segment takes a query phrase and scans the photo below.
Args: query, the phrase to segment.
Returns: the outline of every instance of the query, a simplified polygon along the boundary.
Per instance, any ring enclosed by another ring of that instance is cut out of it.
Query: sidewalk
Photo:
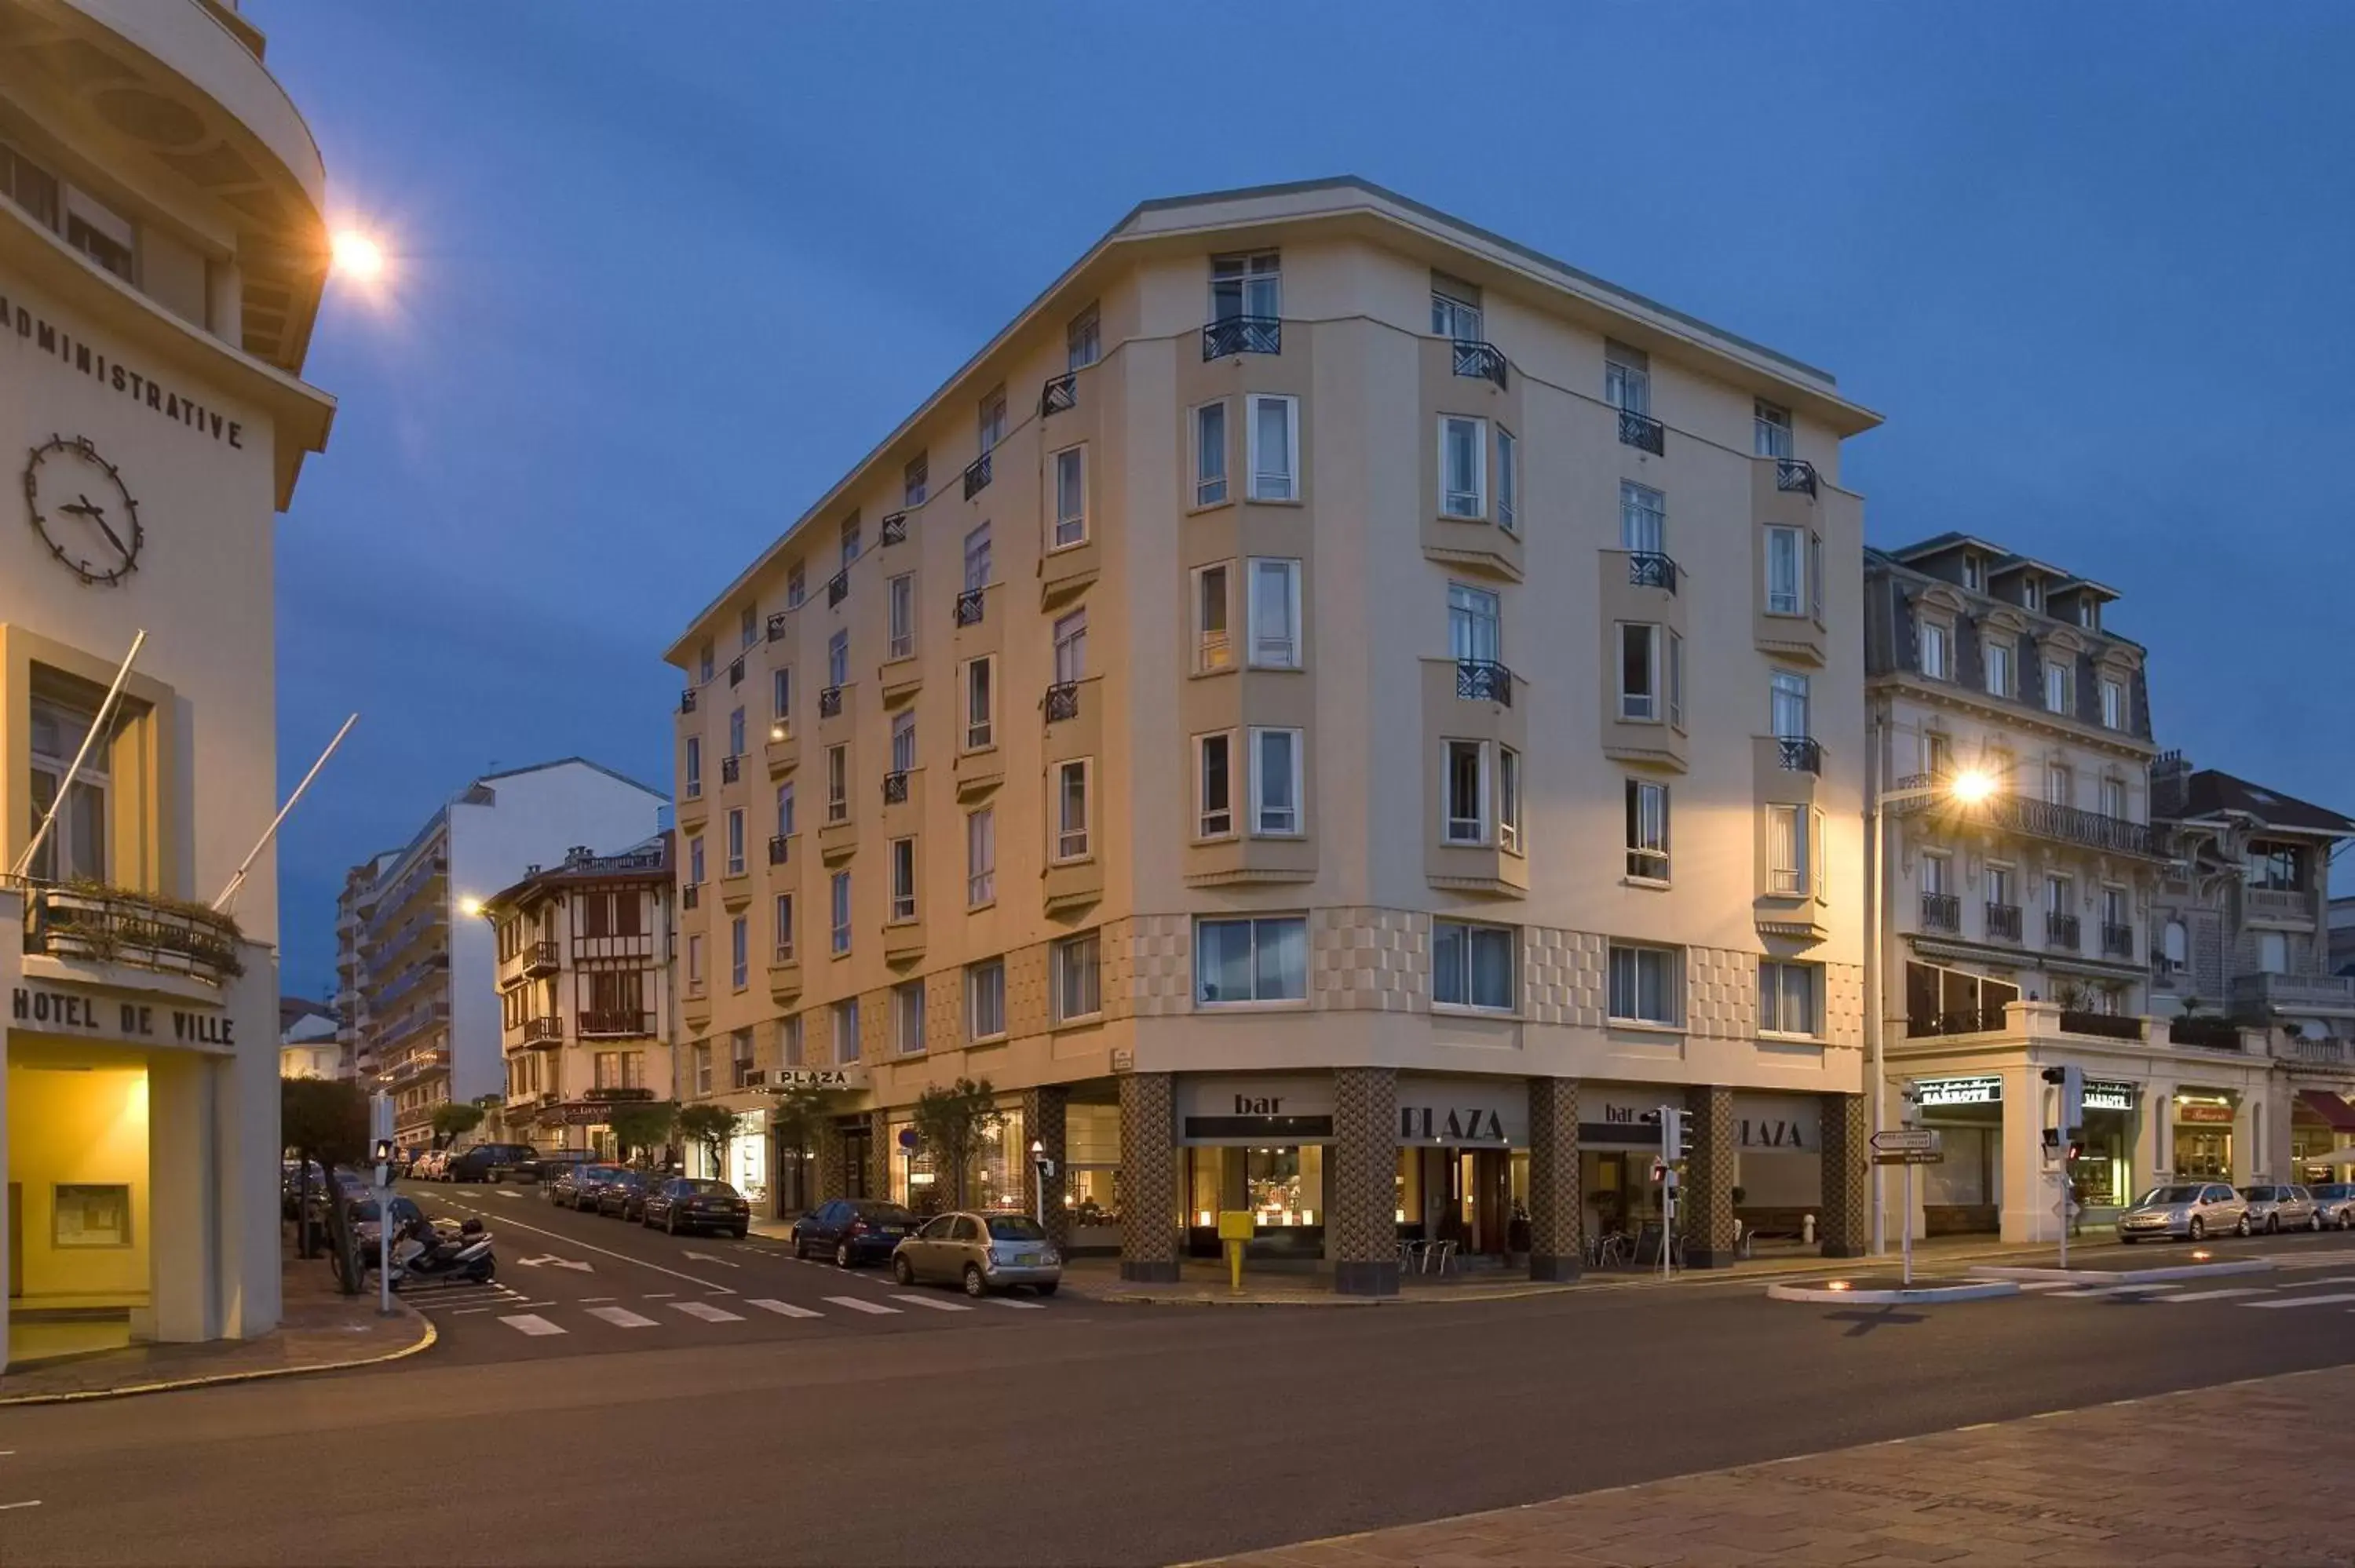
[[[1942,1563],[1965,1568],[2034,1563],[2066,1568],[2355,1563],[2355,1491],[2334,1482],[2355,1451],[2342,1416],[2355,1398],[2355,1367],[2339,1367],[2174,1393],[1570,1497],[1537,1504],[1295,1545],[1220,1560],[1241,1568],[1660,1568],[1771,1562],[1808,1567]]]
[[[250,1340],[143,1345],[41,1362],[0,1373],[0,1406],[91,1399],[339,1369],[403,1357],[428,1349],[435,1332],[422,1315],[396,1298],[391,1318],[378,1318],[375,1293],[349,1298],[337,1293],[326,1261],[296,1261],[290,1255],[282,1266],[283,1311],[279,1329]]]

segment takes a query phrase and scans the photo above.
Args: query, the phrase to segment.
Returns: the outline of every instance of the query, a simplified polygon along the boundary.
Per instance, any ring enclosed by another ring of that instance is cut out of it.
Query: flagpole
[[[279,828],[360,716],[356,711],[346,719],[239,867],[229,884],[211,906],[216,913],[224,912],[240,889],[251,866],[272,842]]]
[[[134,663],[148,636],[143,628],[137,633],[69,768],[59,784],[50,806],[10,874],[16,878],[24,878],[54,824],[55,817],[69,798],[73,785],[100,736],[109,730],[113,712]]]

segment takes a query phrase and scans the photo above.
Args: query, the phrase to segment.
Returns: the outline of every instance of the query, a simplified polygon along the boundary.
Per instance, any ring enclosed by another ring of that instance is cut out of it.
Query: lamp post
[[[1034,1174],[1035,1218],[1041,1230],[1044,1230],[1044,1216],[1046,1199],[1046,1188],[1049,1167],[1042,1140],[1034,1139],[1030,1148]]]
[[[1971,769],[1929,784],[1875,790],[1868,810],[1868,834],[1872,854],[1867,930],[1866,1022],[1870,1076],[1871,1081],[1870,1129],[1876,1136],[1885,1128],[1884,1007],[1882,997],[1884,959],[1881,948],[1888,858],[1885,831],[1885,807],[1917,800],[1945,799],[1966,806],[1983,802],[1994,790],[1994,779],[1982,770]],[[1870,1195],[1872,1255],[1886,1254],[1886,1214],[1881,1167],[1873,1165]]]

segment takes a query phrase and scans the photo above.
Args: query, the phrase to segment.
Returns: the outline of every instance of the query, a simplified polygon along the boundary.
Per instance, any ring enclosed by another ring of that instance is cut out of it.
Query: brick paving
[[[2339,1483],[2355,1450],[2344,1416],[2355,1404],[2355,1367],[2340,1367],[2140,1399],[1559,1499],[1552,1501],[1253,1552],[1220,1561],[1239,1568],[1715,1568],[1737,1564],[1904,1565],[2191,1568],[2355,1564],[2355,1490]]]

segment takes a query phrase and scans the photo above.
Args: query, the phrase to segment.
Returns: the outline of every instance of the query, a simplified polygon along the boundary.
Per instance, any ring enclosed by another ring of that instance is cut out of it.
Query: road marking
[[[590,1315],[620,1328],[630,1329],[655,1327],[656,1320],[617,1306],[589,1307]]]
[[[2335,1293],[2318,1296],[2284,1298],[2271,1300],[2242,1303],[2246,1308],[2260,1309],[2296,1308],[2351,1301],[2355,1301],[2355,1293]]]
[[[774,1299],[755,1298],[747,1300],[744,1304],[791,1319],[812,1319],[824,1316],[813,1309]]]
[[[2129,1294],[2167,1292],[2179,1288],[2175,1283],[2155,1283],[2131,1284],[2080,1288],[2058,1293],[2048,1298],[2058,1299],[2076,1299]]]
[[[897,1315],[901,1308],[858,1298],[843,1296],[825,1298],[829,1302],[859,1312],[877,1315]]]
[[[496,1195],[512,1198],[524,1196],[518,1190],[507,1189],[496,1189]]]
[[[652,1292],[650,1293],[643,1293],[642,1298],[648,1299],[662,1299],[666,1300],[673,1298],[677,1293],[672,1292]]]
[[[2265,1294],[2272,1287],[2253,1287],[2206,1290],[2168,1297],[2165,1300],[2174,1304]]]
[[[534,1257],[519,1257],[516,1260],[518,1266],[536,1268],[544,1266],[552,1266],[581,1272],[593,1272],[593,1266],[584,1260],[572,1260],[550,1254]]]
[[[1043,1302],[1002,1296],[984,1298],[988,1303],[1001,1307],[1020,1309],[1043,1309]]]
[[[517,1229],[531,1232],[594,1253],[709,1288],[720,1294],[736,1294],[731,1288],[625,1254],[597,1246],[570,1236],[502,1216],[502,1223]]]
[[[910,1293],[894,1293],[893,1299],[938,1310],[952,1311],[964,1311],[972,1309],[965,1303],[945,1299],[938,1297]]]
[[[495,1309],[486,1306],[477,1308],[453,1308],[452,1315],[477,1315],[494,1310]]]
[[[2297,1287],[2302,1288],[2319,1286],[2343,1284],[2355,1284],[2355,1276],[2342,1276],[2327,1278],[2316,1279],[2304,1279],[2297,1282]]]
[[[741,1266],[736,1263],[705,1253],[689,1250],[682,1254],[687,1258],[717,1264],[722,1266],[736,1267]]]
[[[2019,1287],[2023,1293],[2058,1290],[2069,1288],[2078,1282],[2070,1280],[2041,1280],[2021,1282]]]
[[[581,1304],[585,1305],[598,1303],[612,1302],[618,1298],[612,1297],[599,1297],[580,1298]]]
[[[672,1301],[672,1308],[707,1322],[740,1322],[743,1320],[741,1315],[730,1312],[703,1301]]]
[[[30,1499],[13,1503],[0,1504],[0,1511],[5,1511],[40,1506],[40,1499]]]
[[[501,1321],[527,1336],[537,1337],[565,1334],[568,1330],[534,1313],[502,1317]]]

